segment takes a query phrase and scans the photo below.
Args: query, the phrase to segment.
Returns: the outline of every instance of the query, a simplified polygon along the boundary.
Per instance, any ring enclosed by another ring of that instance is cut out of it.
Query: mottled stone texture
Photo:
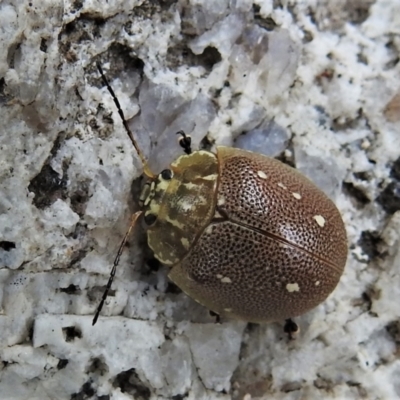
[[[400,397],[400,306],[400,245],[399,110],[400,76],[400,4],[398,0],[276,0],[110,0],[106,1],[4,0],[0,3],[0,363],[0,399],[213,399],[392,399]],[[297,340],[289,343],[282,331],[282,324],[252,325],[229,321],[217,326],[205,310],[166,279],[167,271],[153,259],[139,225],[124,250],[110,296],[95,328],[90,322],[102,293],[119,244],[129,224],[130,215],[137,210],[142,166],[123,128],[112,99],[100,80],[95,64],[100,61],[118,97],[129,124],[152,169],[159,172],[182,153],[175,132],[182,129],[192,136],[193,148],[213,149],[214,145],[236,146],[269,154],[301,170],[335,201],[345,220],[350,249],[346,270],[336,290],[322,305],[297,319],[301,332]]]

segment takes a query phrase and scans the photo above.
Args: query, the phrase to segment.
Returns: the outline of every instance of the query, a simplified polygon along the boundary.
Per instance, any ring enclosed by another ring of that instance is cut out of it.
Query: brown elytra
[[[302,174],[279,161],[254,153],[232,148],[217,147],[217,160],[219,173],[215,190],[211,195],[216,198],[215,214],[204,223],[204,228],[182,261],[173,266],[169,276],[183,291],[217,314],[255,322],[280,320],[300,315],[321,303],[336,287],[345,266],[347,255],[347,244],[345,228],[337,208],[327,196]]]

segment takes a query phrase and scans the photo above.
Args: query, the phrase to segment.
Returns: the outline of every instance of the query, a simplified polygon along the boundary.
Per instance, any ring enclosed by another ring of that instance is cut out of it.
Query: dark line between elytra
[[[223,218],[213,218],[210,222],[211,224],[215,223],[216,224],[226,222],[230,222],[237,225],[247,229],[258,233],[262,235],[298,250],[304,252],[312,257],[317,259],[331,267],[340,274],[342,273],[342,269],[330,261],[327,260],[314,253],[313,253],[302,247],[296,244],[291,242],[286,239],[267,231],[248,225],[236,220],[229,217],[228,213],[224,210],[217,206],[216,205],[216,210]]]

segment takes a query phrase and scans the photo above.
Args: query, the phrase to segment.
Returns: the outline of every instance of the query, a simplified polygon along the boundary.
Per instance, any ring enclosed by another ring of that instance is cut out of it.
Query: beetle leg
[[[121,243],[116,257],[114,261],[113,265],[107,285],[92,322],[92,326],[96,324],[97,321],[102,308],[107,297],[108,293],[111,288],[112,283],[116,272],[116,268],[119,263],[120,257],[129,235],[131,231],[135,225],[138,218],[142,213],[142,211],[139,211],[132,215],[132,220],[130,225]]]
[[[288,339],[290,340],[294,340],[299,332],[300,331],[299,326],[290,318],[285,321],[284,330],[284,332],[288,335]]]
[[[190,154],[192,153],[191,144],[191,137],[187,135],[186,135],[184,131],[180,130],[175,134],[183,136],[179,139],[179,143],[182,148],[183,148],[185,153],[189,155]]]
[[[217,324],[221,324],[221,320],[220,315],[210,310],[209,312],[210,316],[215,318],[215,319],[214,323]]]

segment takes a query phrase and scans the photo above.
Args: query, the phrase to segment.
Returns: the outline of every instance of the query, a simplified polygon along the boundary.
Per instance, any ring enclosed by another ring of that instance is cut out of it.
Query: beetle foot
[[[210,310],[209,312],[210,316],[215,318],[215,319],[214,323],[217,324],[221,324],[221,320],[220,315]]]
[[[284,330],[284,332],[288,335],[288,339],[291,340],[297,339],[296,338],[297,336],[300,331],[300,329],[298,325],[291,319],[290,318],[285,321]]]
[[[177,135],[181,135],[182,136],[179,140],[179,145],[183,148],[185,153],[189,155],[190,154],[192,153],[191,144],[191,137],[185,134],[185,132],[181,130],[176,133]]]

